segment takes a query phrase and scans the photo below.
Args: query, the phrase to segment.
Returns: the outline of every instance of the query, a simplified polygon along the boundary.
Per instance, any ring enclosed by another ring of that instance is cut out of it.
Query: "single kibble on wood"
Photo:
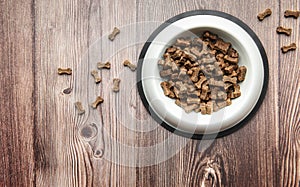
[[[114,78],[113,81],[113,91],[115,92],[119,92],[120,88],[119,89],[120,83],[121,80],[117,78]]]
[[[83,107],[82,103],[78,101],[79,102],[75,102],[75,106],[78,111],[78,114],[81,115],[85,113],[85,109]]]
[[[104,102],[104,99],[102,97],[98,96],[94,102],[93,102],[91,106],[92,106],[92,108],[96,109],[98,106],[99,105]]]
[[[296,43],[293,43],[287,46],[283,46],[281,49],[283,53],[286,53],[293,50],[296,50],[297,46],[296,47]]]
[[[104,63],[102,62],[98,62],[97,64],[97,68],[100,69],[110,69],[111,67],[111,63],[109,62]]]
[[[263,21],[266,17],[270,16],[272,13],[271,9],[267,8],[269,9],[267,9],[264,11],[258,14],[257,17],[259,20],[259,21]]]
[[[240,97],[241,93],[239,83],[245,81],[247,69],[245,66],[239,66],[239,53],[232,47],[230,42],[226,42],[217,35],[207,31],[203,33],[202,37],[190,38],[180,38],[170,47],[166,49],[162,59],[157,62],[160,69],[160,76],[165,80],[160,83],[164,95],[175,100],[175,104],[181,107],[186,113],[195,112],[203,114],[211,114],[227,106],[231,105],[233,99]]]
[[[129,60],[125,60],[123,63],[123,65],[131,69],[131,71],[135,71],[137,67],[136,65],[131,63]]]
[[[278,26],[276,30],[278,34],[286,34],[284,35],[290,36],[292,32],[292,29],[290,28],[285,28],[281,26],[279,26],[279,28]]]
[[[115,38],[120,32],[120,30],[116,27],[115,26],[111,34],[108,36],[109,40],[113,41]]]
[[[61,75],[72,75],[72,69],[70,68],[58,68],[58,74]]]
[[[284,12],[284,16],[287,17],[292,17],[296,19],[300,16],[300,11],[294,10],[287,10]]]
[[[99,74],[97,70],[93,70],[92,69],[91,74],[94,78],[95,83],[97,84],[101,82],[102,80],[99,75]]]

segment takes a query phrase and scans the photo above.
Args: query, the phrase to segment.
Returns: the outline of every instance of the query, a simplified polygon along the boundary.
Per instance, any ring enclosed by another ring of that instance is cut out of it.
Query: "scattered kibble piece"
[[[270,8],[266,9],[265,11],[258,14],[257,17],[259,20],[259,21],[263,21],[264,19],[272,14],[272,12]]]
[[[96,109],[98,105],[104,102],[103,98],[99,96],[98,96],[94,102],[92,104],[92,108]]]
[[[98,69],[110,69],[111,67],[111,63],[109,62],[104,63],[100,62],[98,62],[97,65]]]
[[[113,81],[113,91],[115,92],[119,92],[119,88],[120,82],[121,80],[117,78],[114,78]]]
[[[296,50],[297,47],[295,43],[293,43],[287,46],[283,46],[281,49],[283,53],[286,53],[292,50]]]
[[[123,65],[128,67],[129,68],[133,71],[135,71],[137,67],[136,65],[131,63],[129,60],[125,60],[123,63]]]
[[[114,29],[110,35],[109,36],[109,40],[113,41],[115,38],[120,32],[120,30],[116,27],[114,27]]]
[[[77,101],[79,102],[75,102],[75,107],[77,108],[79,116],[80,115],[81,115],[85,113],[85,111],[83,107],[81,102]]]
[[[174,45],[166,49],[166,50],[163,56],[164,60],[159,60],[157,64],[161,67],[160,76],[166,80],[160,84],[165,95],[175,100],[176,104],[184,109],[188,113],[194,111],[203,114],[210,114],[232,104],[231,99],[237,98],[241,96],[240,86],[237,84],[245,80],[247,69],[245,66],[238,66],[239,54],[231,45],[231,43],[226,42],[217,35],[207,31],[203,33],[202,37],[192,38],[181,38],[177,39]]]
[[[276,30],[278,34],[286,34],[284,35],[290,36],[292,32],[292,29],[290,28],[285,28],[281,26],[279,26],[279,28],[278,26]]]
[[[58,68],[58,74],[61,75],[72,75],[72,69],[70,68]]]
[[[300,13],[300,11],[292,10],[287,10],[284,12],[284,16],[287,17],[292,17],[296,19],[299,17]]]
[[[91,74],[94,78],[95,83],[97,84],[101,82],[102,80],[99,76],[99,75],[97,70],[93,70],[92,69]]]

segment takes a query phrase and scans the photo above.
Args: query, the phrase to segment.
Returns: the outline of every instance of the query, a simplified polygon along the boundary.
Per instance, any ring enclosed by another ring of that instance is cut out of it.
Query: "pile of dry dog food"
[[[188,113],[193,111],[202,113],[203,114],[209,114],[231,104],[231,99],[237,98],[241,95],[239,83],[244,81],[247,69],[245,66],[239,66],[239,54],[231,45],[231,43],[225,41],[209,31],[203,33],[202,37],[190,38],[178,38],[175,44],[168,48],[163,55],[164,59],[158,61],[159,66],[161,67],[160,76],[166,80],[160,84],[163,90],[165,95],[175,100],[176,104],[184,109]]]

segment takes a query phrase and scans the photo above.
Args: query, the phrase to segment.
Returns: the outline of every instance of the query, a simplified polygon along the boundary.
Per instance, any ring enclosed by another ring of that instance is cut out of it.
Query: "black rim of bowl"
[[[178,135],[189,138],[194,139],[210,139],[219,138],[230,134],[236,131],[245,125],[255,114],[258,110],[263,101],[267,91],[269,75],[268,59],[264,48],[261,42],[258,37],[250,27],[243,22],[237,18],[229,14],[223,12],[212,10],[195,10],[180,14],[168,20],[161,25],[153,32],[144,45],[140,54],[138,62],[137,73],[137,86],[139,94],[144,105],[149,114],[163,127],[169,131]],[[161,31],[171,24],[181,19],[196,15],[212,15],[224,18],[229,20],[235,23],[245,30],[252,38],[256,44],[260,52],[263,61],[264,71],[264,75],[263,86],[260,97],[255,106],[249,114],[240,122],[229,129],[212,134],[201,134],[184,132],[169,125],[162,119],[156,115],[156,114],[150,106],[145,96],[142,84],[143,84],[141,74],[142,76],[142,68],[144,60],[145,55],[148,49],[152,42]]]

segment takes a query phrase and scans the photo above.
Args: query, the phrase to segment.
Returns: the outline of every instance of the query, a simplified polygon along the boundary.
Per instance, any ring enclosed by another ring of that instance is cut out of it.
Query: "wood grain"
[[[279,86],[280,90],[279,97],[279,123],[280,131],[279,135],[280,167],[281,171],[280,176],[280,186],[300,186],[300,107],[299,109],[300,103],[300,69],[299,58],[300,54],[299,49],[300,44],[299,39],[300,32],[299,25],[299,20],[292,19],[281,19],[279,24],[293,29],[291,37],[287,37],[281,36],[279,41],[281,46],[288,45],[291,43],[295,42],[298,47],[298,50],[285,54],[280,53],[279,60]],[[280,5],[280,17],[283,17],[284,10],[299,10],[300,6],[299,1],[289,1]]]
[[[0,57],[1,61],[0,66],[0,94],[1,98],[0,102],[1,106],[0,111],[1,115],[0,122],[0,186],[32,186],[34,183],[34,165],[35,165],[33,144],[34,138],[33,134],[34,126],[34,90],[35,79],[34,64],[34,35],[33,28],[34,8],[31,1],[26,1],[17,2],[5,1],[0,1]]]
[[[299,46],[299,19],[283,18],[283,12],[287,9],[300,9],[299,0],[288,1],[284,0],[272,1],[241,0],[229,3],[224,0],[212,2],[208,0],[194,0],[182,1],[160,0],[151,1],[137,0],[110,1],[106,0],[55,0],[51,1],[39,0],[14,2],[4,0],[0,2],[0,87],[1,104],[0,131],[0,186],[275,186],[300,186],[300,148],[299,93],[300,89],[299,76],[299,49],[283,55],[280,50],[281,46],[294,42]],[[174,135],[158,125],[147,112],[141,101],[136,88],[135,72],[123,67],[122,62],[127,59],[136,64],[141,48],[151,33],[165,20],[183,12],[197,9],[212,9],[227,12],[239,18],[251,27],[257,34],[265,47],[269,60],[269,85],[266,97],[257,114],[240,130],[226,137],[210,141],[196,141]],[[112,69],[99,71],[103,81],[98,85],[94,84],[90,71],[95,69],[98,61],[111,61]],[[294,28],[291,37],[276,34],[276,26],[284,26]],[[274,13],[262,22],[257,21],[256,14],[270,7]],[[73,76],[57,76],[57,67],[69,67],[73,69]],[[121,34],[117,36],[114,42],[108,41],[108,35],[116,25],[121,29]],[[121,78],[121,90],[117,94],[112,92],[112,78]],[[78,116],[74,106],[75,101],[81,101],[86,111],[86,115]],[[99,95],[104,98],[104,103],[96,110],[91,109],[90,104]],[[62,92],[67,88],[73,89],[69,95]]]

